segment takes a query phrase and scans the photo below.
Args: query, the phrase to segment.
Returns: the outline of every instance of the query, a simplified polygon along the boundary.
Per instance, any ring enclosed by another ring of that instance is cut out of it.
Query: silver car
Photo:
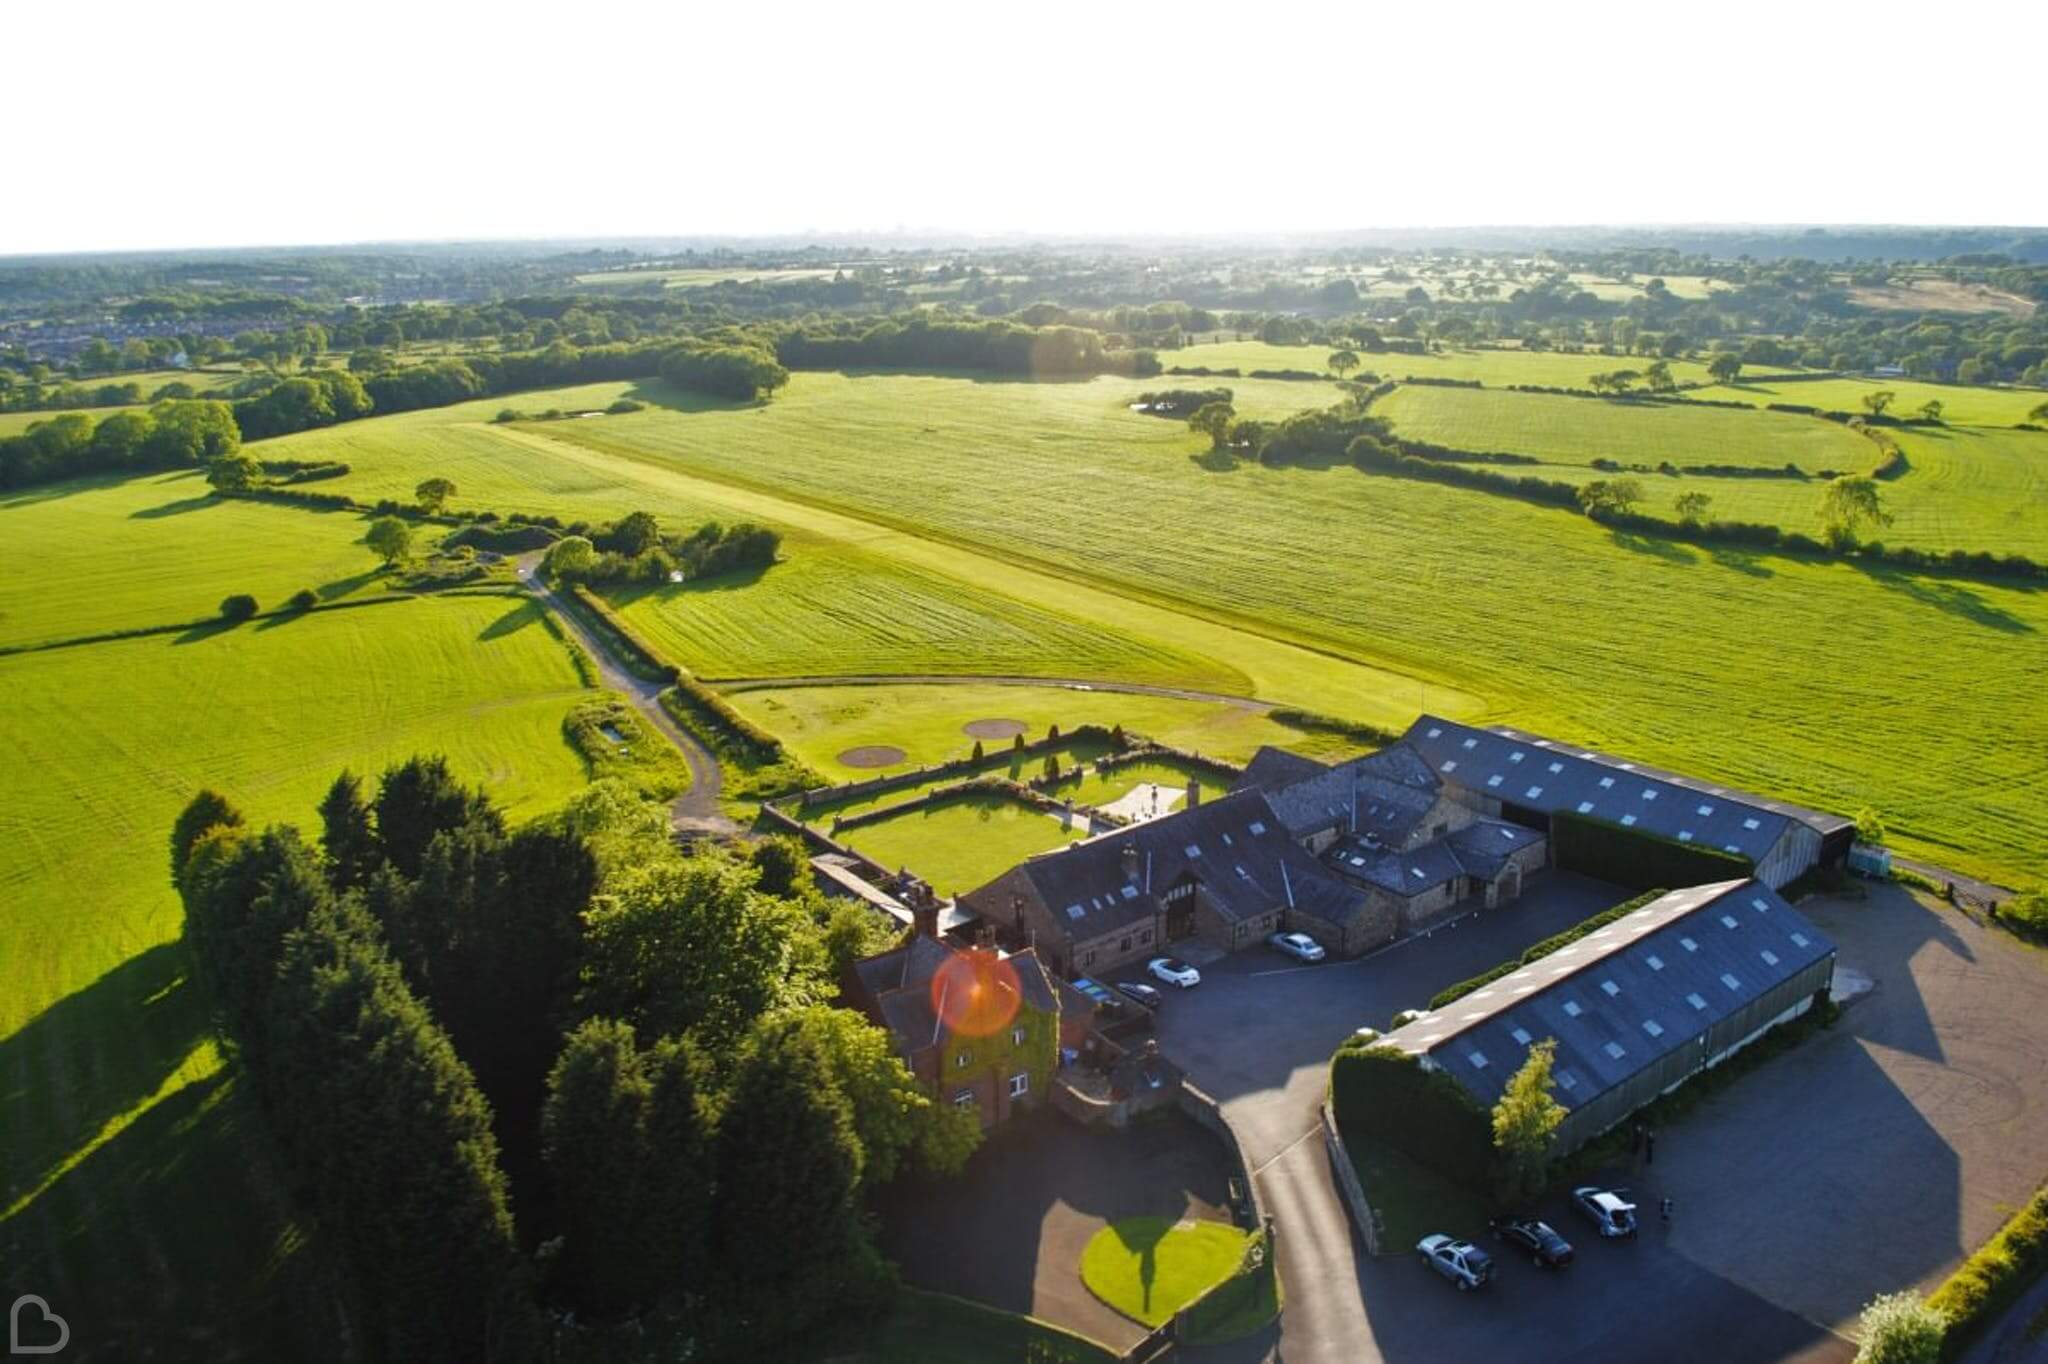
[[[1271,946],[1303,962],[1312,963],[1324,960],[1326,953],[1324,948],[1308,935],[1297,932],[1275,932],[1266,939]]]
[[[1574,1205],[1595,1224],[1602,1239],[1633,1239],[1637,1234],[1636,1205],[1627,1201],[1619,1192],[1592,1186],[1579,1186],[1572,1193]]]

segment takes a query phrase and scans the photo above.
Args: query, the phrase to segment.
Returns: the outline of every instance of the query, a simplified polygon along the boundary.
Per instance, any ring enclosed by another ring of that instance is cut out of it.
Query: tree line
[[[255,830],[225,797],[202,791],[178,818],[169,846],[195,970],[211,992],[219,1032],[246,1074],[287,1161],[299,1200],[354,1281],[361,1327],[371,1354],[392,1358],[530,1360],[548,1357],[551,1309],[570,1309],[599,1332],[626,1318],[661,1322],[696,1340],[707,1355],[772,1347],[831,1315],[878,1307],[894,1282],[867,1229],[865,1196],[906,1168],[955,1171],[979,1141],[978,1123],[923,1093],[880,1030],[833,1001],[840,970],[879,944],[869,911],[816,893],[802,848],[770,839],[748,851],[681,852],[668,837],[667,812],[618,781],[595,782],[557,814],[515,830],[483,792],[460,784],[441,759],[416,758],[386,770],[373,788],[343,772],[320,803],[317,845],[288,825]]]
[[[213,400],[165,400],[144,411],[120,411],[96,420],[85,413],[68,413],[34,423],[21,435],[0,438],[0,487],[13,488],[96,473],[129,473],[160,469],[198,467],[236,454],[241,448],[241,430],[228,404]]]
[[[653,513],[638,511],[586,535],[571,534],[552,544],[544,561],[544,571],[556,581],[595,584],[618,582],[663,583],[679,573],[688,581],[751,568],[766,568],[775,562],[781,540],[780,533],[753,523],[724,524],[707,520],[686,535],[664,535]]]

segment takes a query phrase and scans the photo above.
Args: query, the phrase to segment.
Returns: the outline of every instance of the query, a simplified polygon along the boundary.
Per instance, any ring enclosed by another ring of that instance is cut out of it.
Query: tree
[[[207,467],[206,481],[219,492],[241,492],[254,487],[261,481],[262,469],[257,460],[247,454],[235,453],[216,459]]]
[[[222,619],[231,623],[237,623],[248,620],[256,614],[259,608],[257,600],[250,594],[243,593],[231,595],[223,599],[219,607],[219,614]]]
[[[647,1215],[646,1184],[651,1171],[647,1126],[653,1093],[631,1025],[595,1017],[582,1024],[567,1039],[551,1071],[541,1122],[541,1146],[564,1235],[560,1274],[570,1295],[583,1309],[604,1316],[647,1303],[659,1288],[646,1274],[657,1237]]]
[[[1877,1296],[1864,1308],[1860,1320],[1862,1338],[1854,1364],[1935,1364],[1940,1359],[1948,1322],[1944,1313],[1922,1302],[1916,1293],[1907,1291]]]
[[[1590,517],[1609,514],[1626,515],[1644,498],[1644,491],[1640,482],[1632,477],[1607,480],[1593,480],[1581,487],[1578,496],[1581,507]]]
[[[593,543],[583,536],[569,536],[552,544],[543,561],[543,573],[552,580],[562,582],[574,581],[590,572],[596,566],[597,556]]]
[[[441,513],[449,498],[458,492],[457,486],[448,478],[436,476],[423,481],[416,486],[415,494],[419,507],[429,515]]]
[[[1896,398],[1895,392],[1888,390],[1877,390],[1863,395],[1861,400],[1863,405],[1872,416],[1881,416]]]
[[[406,522],[394,516],[383,516],[373,521],[365,534],[364,544],[383,560],[387,568],[393,567],[410,556],[413,544],[413,531]]]
[[[1340,380],[1359,367],[1361,361],[1356,352],[1348,348],[1344,348],[1331,353],[1327,360],[1327,366]]]
[[[1526,1061],[1510,1079],[1492,1114],[1493,1145],[1502,1158],[1504,1191],[1513,1202],[1536,1196],[1544,1187],[1557,1130],[1567,1112],[1552,1096],[1556,1040],[1546,1039],[1530,1047]]]
[[[747,853],[747,859],[757,873],[757,889],[764,894],[780,898],[785,898],[800,894],[810,882],[809,854],[804,844],[794,836],[768,836],[753,842]]]
[[[387,769],[381,776],[375,804],[376,826],[382,858],[392,863],[400,875],[410,880],[420,876],[428,847],[438,835],[475,824],[494,834],[503,834],[502,818],[482,793],[462,786],[451,772],[444,757],[416,757]]]
[[[1228,438],[1235,415],[1234,407],[1228,402],[1213,401],[1200,406],[1188,419],[1188,426],[1197,433],[1209,437],[1212,450],[1221,450]]]
[[[1832,479],[1822,496],[1818,513],[1825,541],[1833,548],[1844,549],[1854,546],[1859,540],[1861,531],[1866,525],[1889,526],[1894,518],[1883,506],[1879,483],[1867,475],[1851,475]]]
[[[985,758],[983,742],[977,738],[971,751],[971,761],[976,764],[981,763]]]
[[[1859,809],[1855,817],[1856,836],[1859,841],[1873,845],[1881,845],[1885,842],[1888,831],[1885,823],[1881,816],[1873,807],[1866,806]]]
[[[1644,380],[1647,387],[1656,392],[1668,392],[1676,388],[1676,381],[1671,374],[1668,361],[1659,359],[1648,365],[1644,372]]]
[[[781,1048],[802,1044],[814,1045],[832,1073],[834,1082],[848,1100],[863,1153],[862,1179],[869,1186],[887,1183],[900,1169],[906,1155],[919,1149],[922,1130],[936,1106],[896,1053],[889,1035],[855,1011],[831,1005],[815,1005],[769,1015],[755,1030],[754,1045]]]
[[[2030,422],[2048,422],[2048,401],[2044,401],[2030,410],[2027,417]]]
[[[223,796],[209,789],[201,789],[191,800],[175,821],[170,841],[171,880],[174,886],[180,882],[192,850],[202,836],[217,828],[240,828],[244,823],[244,816]]]
[[[323,859],[330,884],[339,892],[360,886],[382,857],[372,824],[370,808],[363,794],[361,780],[346,769],[337,776],[318,807],[323,829]]]
[[[660,530],[658,521],[653,514],[645,511],[635,511],[616,523],[604,538],[603,548],[628,557],[635,557],[660,544]]]
[[[1718,383],[1732,383],[1743,368],[1743,362],[1737,353],[1730,351],[1720,351],[1710,357],[1707,363],[1708,374]]]
[[[1688,491],[1675,498],[1674,507],[1682,524],[1697,525],[1707,520],[1712,500],[1711,495],[1696,491]]]
[[[1936,423],[1941,422],[1945,404],[1940,399],[1930,399],[1919,407],[1919,415],[1925,420]]]

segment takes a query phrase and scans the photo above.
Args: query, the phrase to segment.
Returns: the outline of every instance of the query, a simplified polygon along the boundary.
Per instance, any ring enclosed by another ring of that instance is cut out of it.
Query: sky
[[[974,235],[1215,236],[1443,225],[1838,223],[2048,224],[2048,149],[2037,91],[2048,4],[1777,3],[1469,5],[1119,3],[789,5],[665,3],[259,5],[236,1],[170,10],[114,5],[17,7],[6,19],[15,194],[0,200],[0,253],[368,241],[871,232],[910,229]]]

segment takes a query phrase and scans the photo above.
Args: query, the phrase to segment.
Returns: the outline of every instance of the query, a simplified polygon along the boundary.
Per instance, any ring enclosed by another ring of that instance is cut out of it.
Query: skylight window
[[[1631,814],[1623,816],[1620,822],[1624,827],[1631,827],[1637,823],[1637,816]]]
[[[1186,846],[1185,850],[1185,855],[1191,859],[1198,859],[1201,855],[1201,851],[1198,845],[1192,844]]]
[[[1687,994],[1686,1000],[1696,1011],[1704,1011],[1707,1007],[1707,1003],[1703,997],[1696,992]]]
[[[1601,981],[1600,988],[1610,997],[1616,997],[1620,992],[1619,986],[1612,979]]]
[[[1533,1039],[1531,1034],[1526,1030],[1520,1027],[1514,1027],[1510,1034],[1517,1043],[1524,1046],[1530,1045]]]
[[[1694,836],[1691,830],[1681,830],[1677,836],[1679,842],[1691,842]]]
[[[1581,801],[1576,808],[1578,813],[1583,815],[1591,812],[1594,808],[1594,802],[1590,801]]]
[[[1533,800],[1541,797],[1544,788],[1539,785],[1532,785],[1527,790],[1525,794],[1525,799]]]
[[[1802,948],[1810,946],[1809,940],[1802,934],[1796,932],[1790,935],[1794,944]]]
[[[1753,817],[1743,819],[1743,829],[1753,831],[1760,829],[1760,821]]]
[[[1523,761],[1526,755],[1522,750],[1517,750],[1510,753],[1509,758],[1510,762],[1519,764]]]
[[[1426,875],[1424,871],[1418,867],[1411,866],[1409,870],[1411,875],[1418,879],[1426,879]]]
[[[1613,1059],[1622,1059],[1627,1054],[1625,1049],[1618,1042],[1610,1041],[1604,1044],[1603,1050]]]
[[[1262,836],[1266,831],[1266,826],[1260,821],[1254,821],[1248,826],[1251,834],[1255,836]]]
[[[1135,885],[1126,885],[1122,891],[1123,898],[1127,901],[1136,898],[1139,893],[1139,888]]]
[[[1567,1091],[1575,1090],[1578,1084],[1578,1079],[1575,1073],[1568,1069],[1560,1069],[1556,1074],[1559,1085]]]
[[[1727,915],[1722,915],[1721,921],[1725,927],[1732,930],[1738,928],[1738,922],[1734,917]]]
[[[1760,897],[1752,898],[1752,907],[1759,913],[1767,912],[1769,908],[1768,902]]]
[[[1497,774],[1488,778],[1487,783],[1489,787],[1498,788],[1504,779],[1501,775]]]
[[[1251,879],[1249,873],[1241,864],[1236,864],[1235,869],[1236,873],[1239,877],[1248,881]]]
[[[1458,765],[1456,760],[1447,760],[1440,765],[1440,771],[1447,773],[1454,771]]]
[[[1547,770],[1553,775],[1562,773],[1564,765],[1560,762],[1553,762],[1548,765]]]
[[[1695,952],[1699,949],[1697,942],[1688,936],[1680,939],[1681,944],[1688,952]]]
[[[1723,845],[1723,851],[1732,854],[1739,854],[1739,849],[1737,845],[1732,843]]]
[[[1463,748],[1470,750],[1476,749],[1477,739],[1472,737],[1468,737],[1463,742]]]
[[[1654,801],[1657,797],[1657,792],[1651,788],[1645,788],[1642,793],[1642,799],[1647,802]]]
[[[1605,776],[1600,779],[1598,785],[1605,790],[1614,786],[1614,778],[1610,776]]]
[[[1432,739],[1441,737],[1442,733],[1441,727],[1432,727],[1427,732],[1427,737]]]
[[[1760,951],[1760,955],[1767,965],[1774,966],[1778,965],[1780,960],[1776,954],[1768,949],[1764,949]]]
[[[1741,984],[1737,977],[1729,973],[1723,973],[1720,978],[1723,984],[1732,991],[1739,991]]]
[[[1231,835],[1226,832],[1221,835],[1222,841],[1225,846],[1233,846],[1233,841]]]
[[[1575,1000],[1566,1000],[1563,1006],[1564,1012],[1571,1017],[1579,1017],[1583,1011],[1580,1005]]]
[[[1079,903],[1075,903],[1066,907],[1066,912],[1070,919],[1077,920],[1084,916],[1085,911],[1084,906]]]
[[[1489,1063],[1484,1054],[1476,1049],[1467,1053],[1467,1059],[1474,1069],[1485,1069]]]
[[[1697,813],[1704,817],[1712,815],[1714,808],[1711,804],[1702,804],[1697,807]]]
[[[1655,1019],[1645,1019],[1641,1025],[1645,1033],[1653,1038],[1663,1035],[1664,1029]]]
[[[1664,967],[1664,962],[1657,954],[1649,954],[1646,959],[1647,963],[1652,970],[1661,971]]]

